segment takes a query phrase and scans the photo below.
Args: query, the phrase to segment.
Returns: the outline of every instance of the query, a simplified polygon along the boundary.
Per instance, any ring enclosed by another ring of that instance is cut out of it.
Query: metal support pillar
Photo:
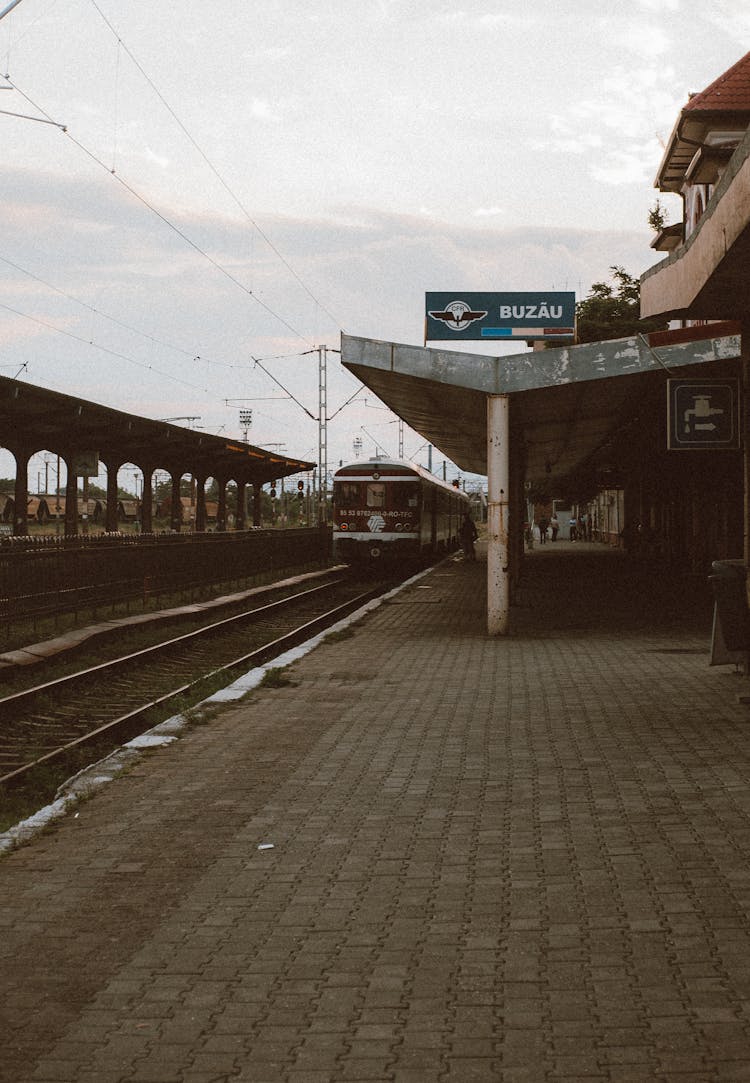
[[[260,527],[262,523],[262,508],[261,504],[262,488],[262,481],[257,480],[253,482],[252,506],[253,520],[253,526]]]
[[[488,605],[487,626],[489,635],[505,635],[509,634],[510,599],[509,504],[510,482],[509,456],[510,444],[510,426],[509,421],[510,401],[508,395],[489,395],[487,401],[488,524]]]

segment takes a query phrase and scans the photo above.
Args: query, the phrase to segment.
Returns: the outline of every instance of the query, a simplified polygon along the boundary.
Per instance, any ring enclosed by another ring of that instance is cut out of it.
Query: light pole
[[[252,417],[253,413],[252,409],[240,409],[239,416],[240,424],[243,430],[243,439],[244,443],[248,443],[248,435],[249,429],[252,423]]]

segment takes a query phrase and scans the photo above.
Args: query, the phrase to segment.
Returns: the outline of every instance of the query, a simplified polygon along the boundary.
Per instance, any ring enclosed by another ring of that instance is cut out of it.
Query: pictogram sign
[[[739,381],[733,377],[720,380],[673,379],[667,380],[668,411],[667,446],[670,450],[688,449],[738,449],[740,445],[740,404]]]

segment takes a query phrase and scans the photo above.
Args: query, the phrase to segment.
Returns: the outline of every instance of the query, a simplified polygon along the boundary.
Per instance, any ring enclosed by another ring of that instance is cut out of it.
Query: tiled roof
[[[750,111],[750,52],[749,52],[701,92],[693,95],[685,106],[682,112],[695,112]]]

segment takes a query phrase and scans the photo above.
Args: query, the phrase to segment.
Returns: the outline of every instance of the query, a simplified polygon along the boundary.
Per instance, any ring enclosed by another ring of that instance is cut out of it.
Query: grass
[[[324,641],[326,643],[335,643],[347,640],[353,638],[355,634],[353,630],[349,627],[337,630],[332,632],[325,636]]]
[[[279,688],[291,686],[296,686],[298,682],[293,681],[289,676],[285,667],[270,667],[265,673],[258,687],[269,688]]]

